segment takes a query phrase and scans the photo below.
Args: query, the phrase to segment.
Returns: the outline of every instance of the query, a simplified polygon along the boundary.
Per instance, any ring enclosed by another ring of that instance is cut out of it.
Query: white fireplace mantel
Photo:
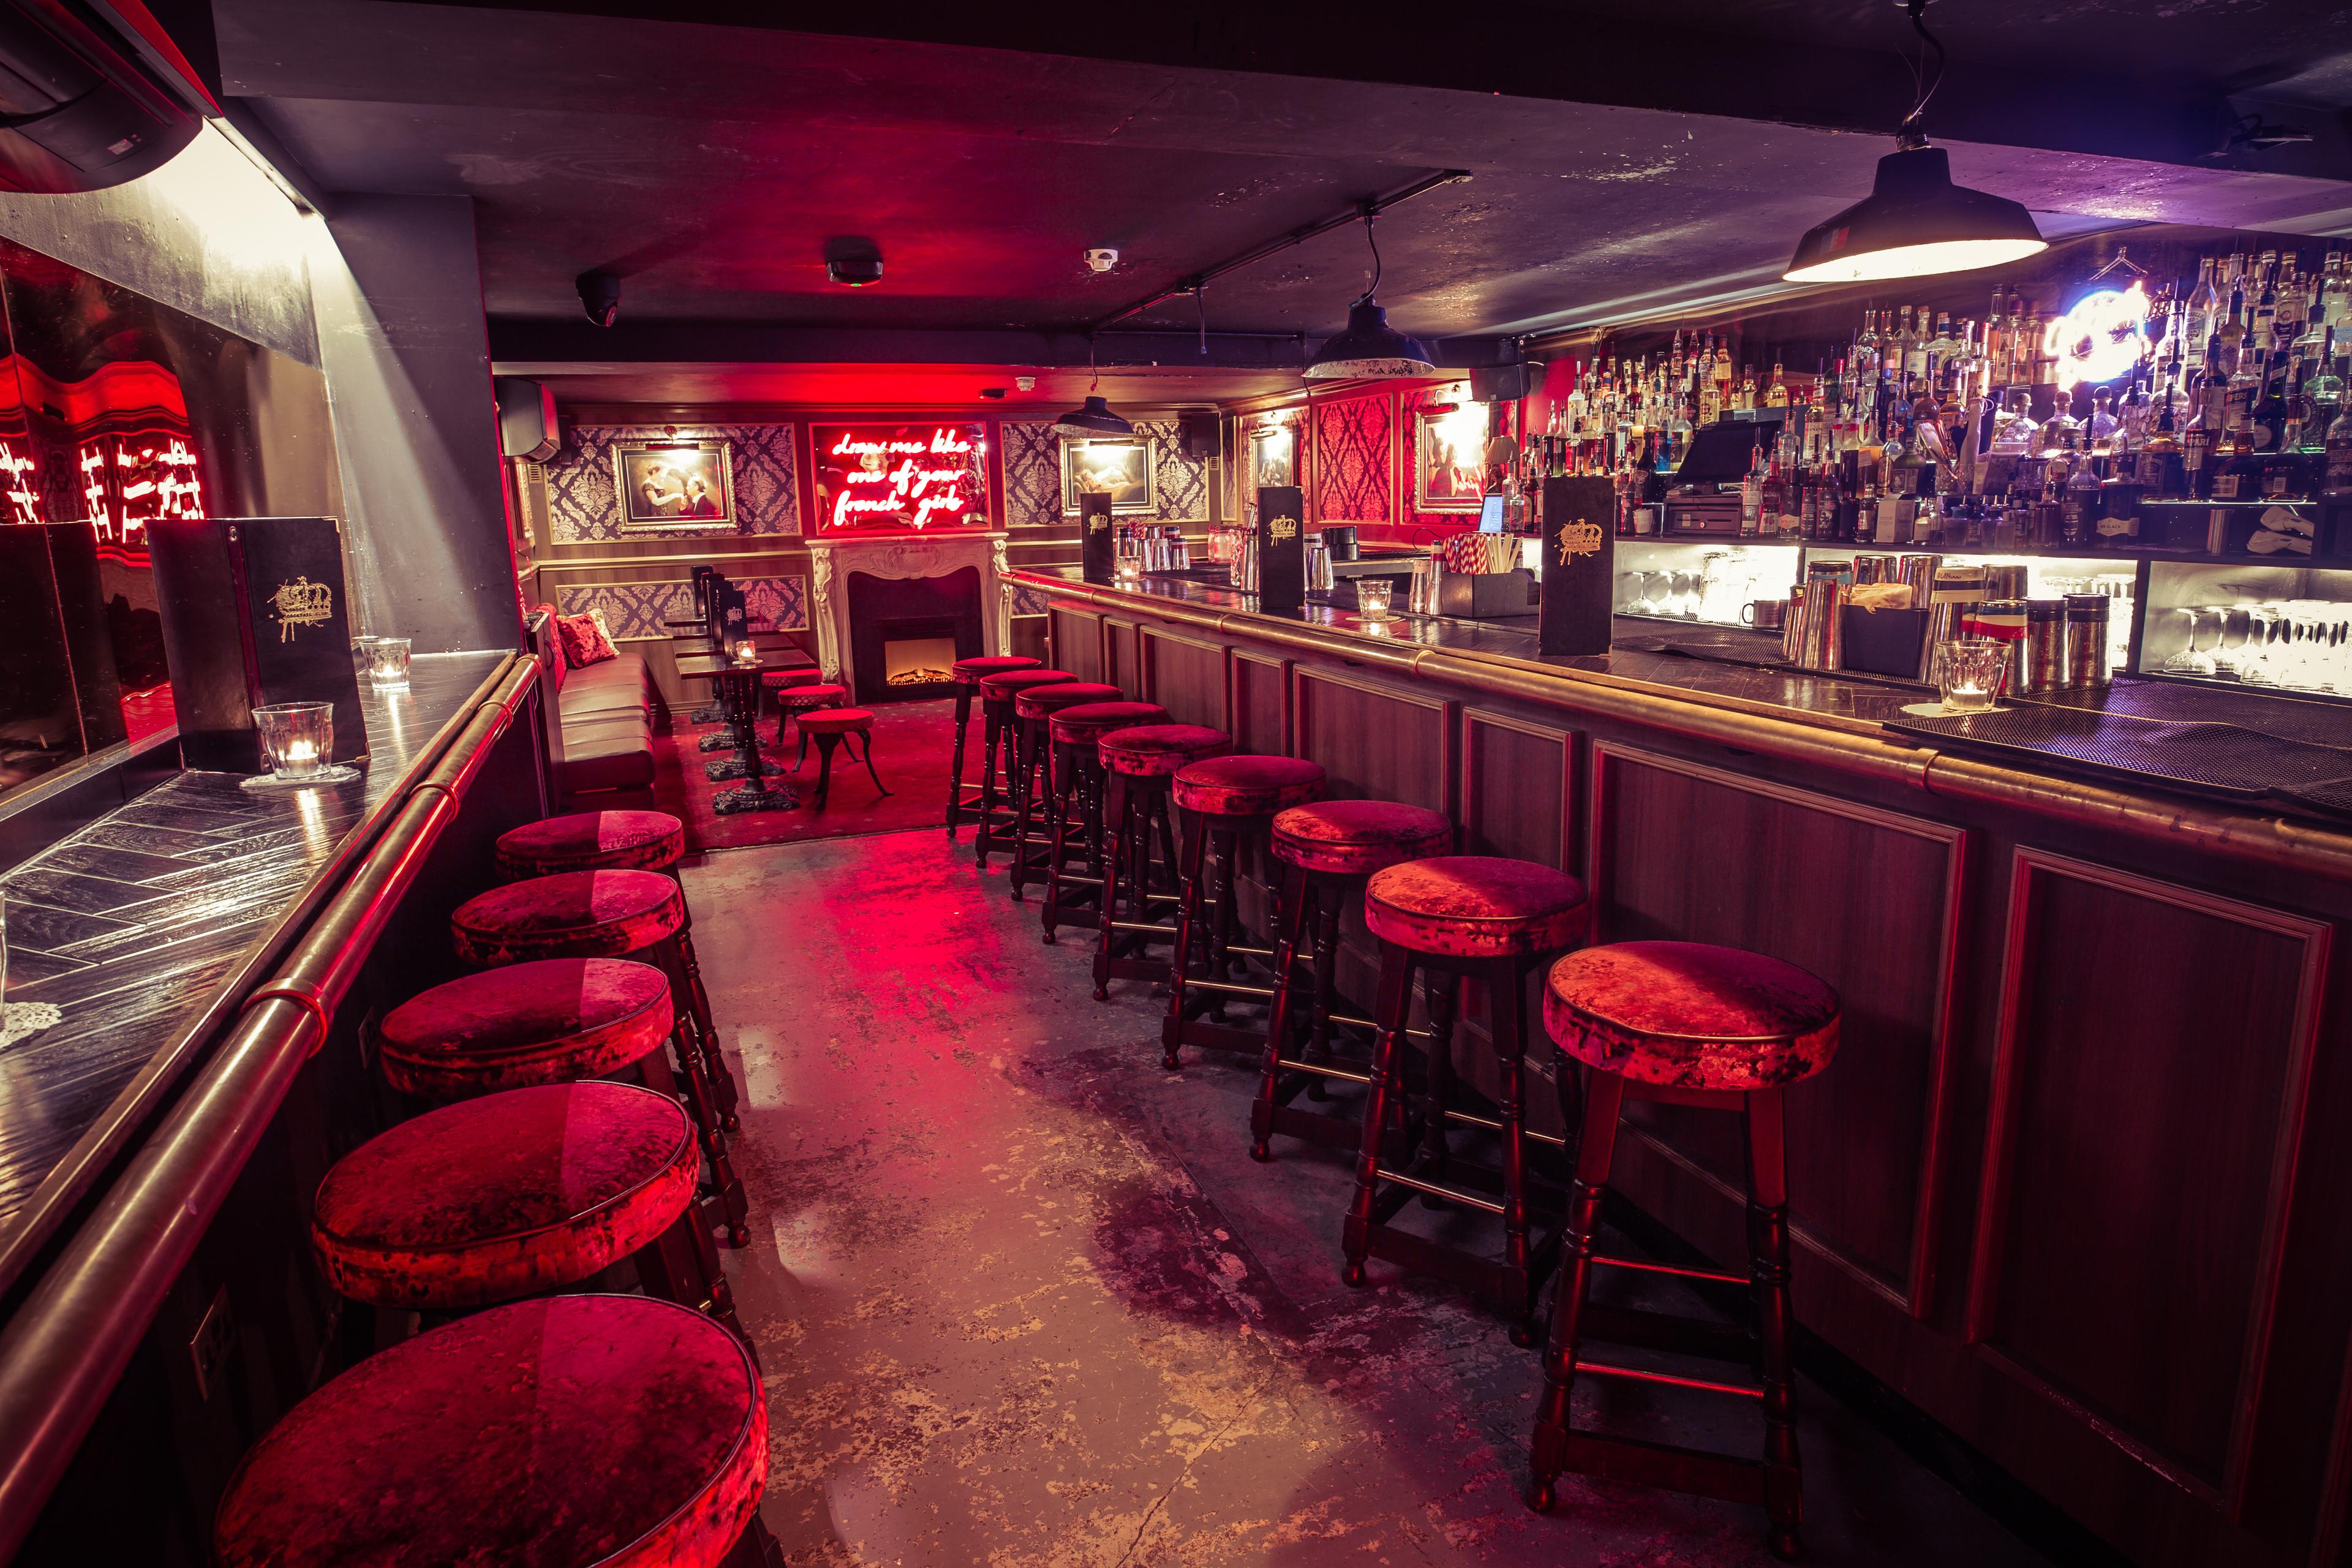
[[[1004,654],[1010,644],[1009,601],[1001,577],[1006,567],[1006,531],[963,531],[936,534],[852,535],[810,542],[812,623],[817,640],[817,657],[826,679],[856,689],[846,578],[851,571],[892,580],[941,576],[971,565],[980,574],[984,652],[991,656]]]

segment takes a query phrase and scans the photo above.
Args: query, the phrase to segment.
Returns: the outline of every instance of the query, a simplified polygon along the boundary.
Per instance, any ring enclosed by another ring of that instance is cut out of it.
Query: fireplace
[[[984,650],[980,571],[967,566],[938,576],[887,578],[852,569],[845,576],[855,699],[861,705],[952,695],[954,689],[949,668],[956,659],[980,656]]]

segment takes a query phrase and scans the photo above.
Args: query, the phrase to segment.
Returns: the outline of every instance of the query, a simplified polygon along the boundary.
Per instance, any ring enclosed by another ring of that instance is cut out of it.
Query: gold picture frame
[[[659,532],[733,531],[739,524],[732,488],[731,442],[723,439],[662,437],[617,440],[614,446],[614,484],[620,527],[624,531]]]

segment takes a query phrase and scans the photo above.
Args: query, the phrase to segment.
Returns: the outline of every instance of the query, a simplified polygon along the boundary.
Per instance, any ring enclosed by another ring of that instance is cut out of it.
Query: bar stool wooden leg
[[[993,847],[996,817],[1003,803],[1000,784],[1000,749],[1004,740],[1002,721],[983,701],[983,760],[974,856],[983,868]]]
[[[730,1246],[740,1247],[748,1242],[748,1201],[739,1175],[735,1173],[722,1124],[697,1051],[682,1024],[670,1036],[671,1055],[666,1058],[658,1049],[641,1059],[639,1066],[649,1088],[684,1100],[698,1133],[713,1191],[708,1205],[716,1208],[719,1223],[726,1229]],[[698,1205],[705,1225],[711,1223],[707,1212]]]
[[[1356,1190],[1343,1228],[1343,1282],[1351,1287],[1364,1286],[1379,1177],[1382,1131],[1389,1121],[1391,1098],[1402,1096],[1402,1058],[1414,964],[1412,952],[1394,943],[1382,942],[1382,969],[1375,1016],[1377,1025],[1363,1129],[1359,1147]]]
[[[1072,748],[1057,744],[1050,748],[1054,753],[1053,793],[1046,805],[1051,823],[1045,894],[1041,912],[1045,945],[1055,944],[1057,908],[1062,896],[1062,880],[1067,847],[1075,758]]]
[[[959,685],[955,700],[954,728],[946,818],[946,834],[952,841],[958,829],[962,803],[963,788],[961,784],[967,731],[970,720],[974,687],[968,685]]]
[[[690,912],[675,940],[677,977],[682,981],[689,1019],[702,1057],[704,1070],[710,1082],[714,1103],[720,1111],[727,1131],[740,1131],[740,1089],[725,1059],[691,937]]]
[[[734,1332],[758,1364],[757,1349],[741,1328],[709,1228],[698,1223],[691,1207],[679,1222],[634,1255],[633,1261],[645,1293],[705,1312]]]
[[[1106,815],[1113,816],[1109,842],[1104,863],[1099,905],[1102,912],[1093,965],[1094,1000],[1107,1001],[1111,960],[1118,933],[1115,930],[1120,893],[1127,890],[1130,902],[1134,902],[1133,889],[1123,889],[1121,874],[1132,838],[1131,818],[1136,815],[1135,791],[1125,784],[1123,775],[1113,775],[1106,780]]]
[[[1183,876],[1175,944],[1171,965],[1171,998],[1168,1016],[1163,1026],[1163,1069],[1175,1070],[1180,1068],[1179,1048],[1187,1000],[1186,984],[1192,963],[1192,940],[1200,923],[1201,890],[1204,884],[1210,829],[1205,819],[1197,822]]]
[[[1502,1194],[1506,1269],[1520,1285],[1521,1298],[1515,1305],[1509,1334],[1516,1346],[1530,1348],[1540,1339],[1535,1294],[1542,1274],[1535,1268],[1528,1239],[1524,1114],[1524,1079],[1523,973],[1519,963],[1507,959],[1492,964],[1486,976],[1489,1017],[1497,1060],[1498,1092],[1497,1110],[1502,1127]]]
[[[1797,1556],[1801,1519],[1801,1479],[1795,1419],[1790,1292],[1790,1248],[1785,1173],[1783,1090],[1772,1088],[1746,1094],[1749,1237],[1759,1332],[1759,1355],[1764,1419],[1765,1504],[1769,1528],[1768,1542],[1775,1555],[1785,1560]]]
[[[1016,902],[1023,900],[1032,857],[1029,844],[1034,805],[1040,787],[1051,789],[1049,749],[1043,743],[1041,725],[1016,719],[1013,728],[1017,742],[1018,768],[1013,791],[1016,800],[1013,834],[1010,886],[1011,896]]]
[[[1319,899],[1313,954],[1317,997],[1307,1049],[1307,1059],[1328,1064],[1331,1057],[1329,1019],[1339,1005],[1338,980],[1338,950],[1344,900],[1330,889]],[[1311,1100],[1328,1100],[1329,1090],[1319,1075],[1310,1081],[1307,1091]]]
[[[1298,948],[1315,897],[1307,871],[1292,867],[1276,950],[1274,994],[1271,1001],[1259,1089],[1252,1109],[1252,1159],[1263,1163],[1270,1160],[1270,1136],[1278,1099],[1282,1053],[1292,1033],[1289,1014]]]
[[[1429,1037],[1424,1064],[1422,1136],[1419,1153],[1422,1171],[1433,1181],[1443,1181],[1450,1160],[1447,1117],[1454,1101],[1453,1036],[1461,982],[1460,975],[1433,966],[1424,971],[1424,1005],[1428,1016]],[[1445,1200],[1435,1194],[1422,1194],[1423,1206],[1434,1209],[1445,1207]]]
[[[1549,1511],[1555,1502],[1557,1479],[1565,1468],[1574,1436],[1570,1424],[1571,1397],[1580,1344],[1581,1321],[1587,1301],[1623,1091],[1623,1080],[1613,1074],[1596,1073],[1584,1100],[1582,1130],[1563,1237],[1562,1264],[1544,1358],[1545,1380],[1531,1449],[1531,1484],[1527,1501],[1536,1512]]]

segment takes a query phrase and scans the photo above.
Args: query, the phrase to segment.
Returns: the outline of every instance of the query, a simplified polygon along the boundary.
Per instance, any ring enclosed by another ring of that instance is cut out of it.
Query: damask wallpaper
[[[671,639],[675,630],[665,623],[688,618],[692,615],[692,588],[688,582],[671,581],[621,584],[576,584],[558,586],[554,599],[560,612],[570,616],[603,610],[609,633],[616,641]],[[805,579],[798,575],[786,577],[732,577],[745,592],[750,616],[768,630],[806,630]]]
[[[1396,516],[1397,428],[1395,395],[1386,393],[1321,402],[1313,406],[1312,519],[1317,522],[1386,523]]]
[[[1004,518],[1007,527],[1047,526],[1069,521],[1061,510],[1061,441],[1050,422],[1006,421],[999,425],[1004,479]],[[1180,426],[1172,421],[1138,421],[1135,426],[1138,435],[1151,443],[1155,466],[1156,508],[1151,516],[1164,521],[1199,521],[1210,517],[1210,462],[1183,456]]]
[[[619,439],[645,437],[649,427],[582,425],[565,428],[562,448],[543,465],[551,536],[557,544],[608,542],[623,539],[614,491],[614,445]],[[800,486],[795,458],[797,426],[780,425],[680,425],[675,433],[681,438],[725,439],[732,443],[732,484],[740,533],[750,535],[797,535],[801,532]],[[634,529],[625,537],[635,540],[709,537],[709,530]]]

